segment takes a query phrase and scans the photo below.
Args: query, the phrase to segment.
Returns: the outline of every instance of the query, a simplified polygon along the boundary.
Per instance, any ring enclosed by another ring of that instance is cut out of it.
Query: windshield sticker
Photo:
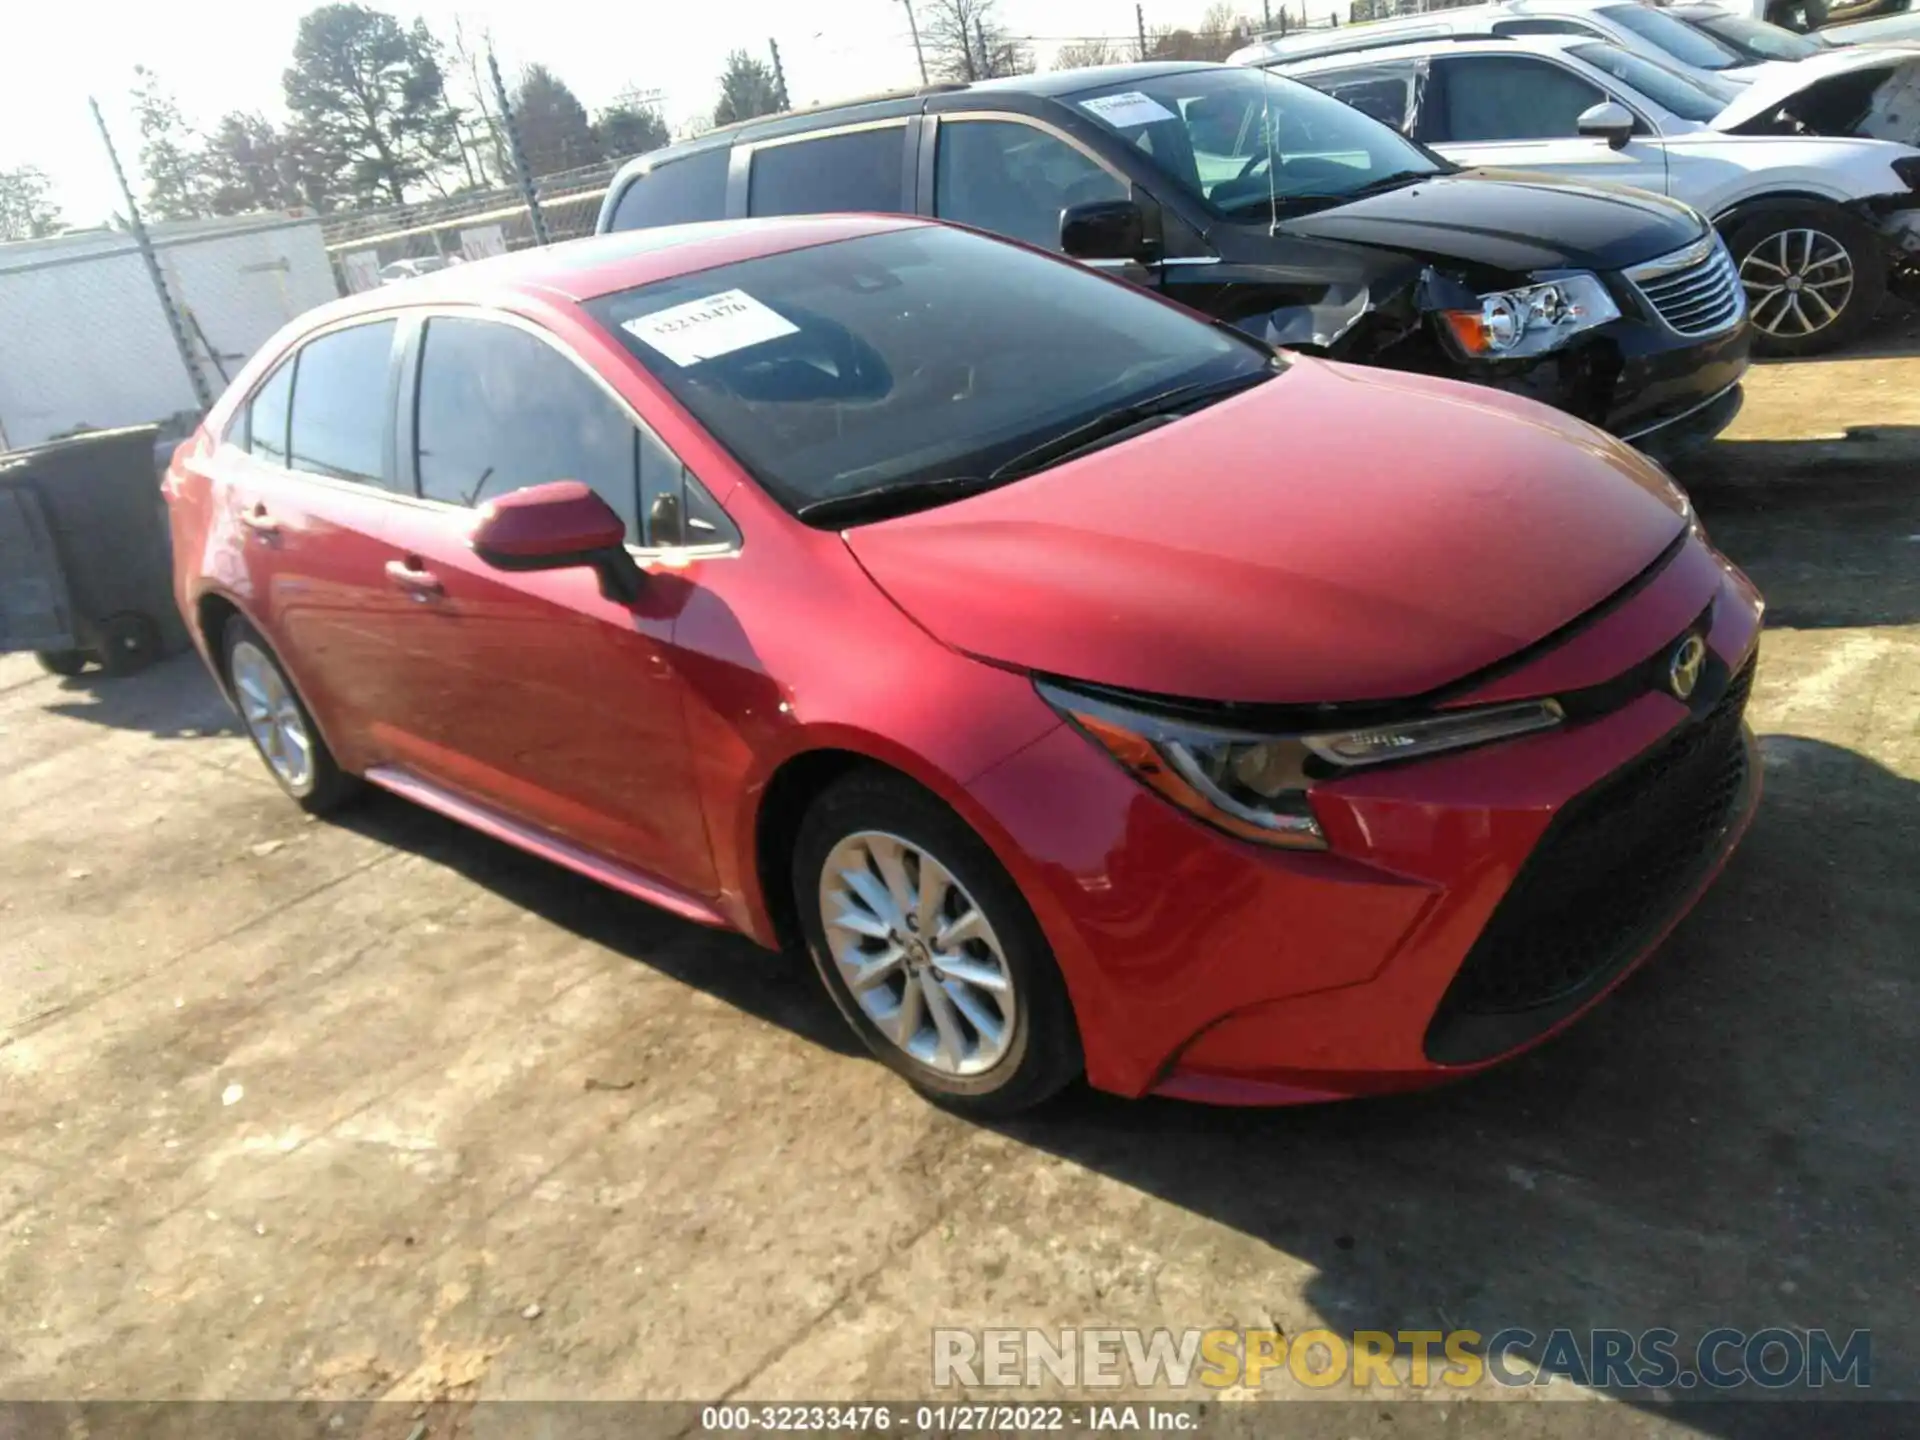
[[[1148,95],[1135,91],[1100,97],[1079,102],[1082,109],[1115,128],[1124,128],[1175,119],[1174,113]]]
[[[799,332],[798,327],[746,292],[736,289],[704,297],[624,322],[622,328],[681,368]]]

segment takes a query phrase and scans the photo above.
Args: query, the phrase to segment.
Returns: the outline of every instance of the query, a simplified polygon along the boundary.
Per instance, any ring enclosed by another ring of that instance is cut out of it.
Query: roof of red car
[[[475,261],[358,294],[329,308],[334,313],[436,301],[482,301],[505,292],[537,293],[576,301],[762,256],[930,223],[915,217],[843,214],[718,221],[610,233]]]

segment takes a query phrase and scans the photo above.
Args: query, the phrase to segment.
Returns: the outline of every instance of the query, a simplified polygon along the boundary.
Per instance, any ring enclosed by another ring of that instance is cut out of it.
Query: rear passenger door
[[[1555,61],[1533,56],[1481,54],[1439,57],[1432,61],[1429,81],[1421,105],[1417,137],[1460,165],[1538,171],[1575,180],[1624,184],[1663,194],[1667,193],[1665,150],[1638,133],[1617,151],[1604,139],[1579,135],[1577,121],[1582,112],[1614,98],[1590,79]]]
[[[763,141],[741,149],[735,163],[747,169],[747,211],[752,216],[780,216],[836,212],[911,213],[913,207],[914,141],[919,127],[899,118]]]
[[[409,767],[565,840],[700,894],[713,890],[711,855],[688,759],[672,631],[685,586],[657,578],[632,605],[602,596],[595,573],[585,568],[512,574],[483,564],[465,542],[474,507],[519,488],[565,478],[592,487],[627,523],[630,544],[648,561],[679,565],[729,553],[737,538],[726,515],[678,459],[557,336],[511,317],[471,312],[425,316],[409,362],[399,447],[402,470],[418,484],[420,517],[406,559],[425,595],[414,610],[407,657],[423,705],[403,745]]]
[[[239,595],[278,651],[336,750],[351,764],[364,763],[377,717],[398,701],[387,689],[389,648],[400,609],[383,573],[395,482],[392,448],[399,323],[390,317],[353,321],[313,336],[261,382],[230,432],[223,462],[232,521],[244,535],[242,575],[218,577]]]

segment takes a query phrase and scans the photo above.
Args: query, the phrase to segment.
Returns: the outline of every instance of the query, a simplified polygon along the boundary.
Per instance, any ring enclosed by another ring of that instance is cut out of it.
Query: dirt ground
[[[1745,847],[1658,958],[1572,1034],[1498,1073],[1427,1096],[1326,1108],[1244,1113],[1076,1094],[1040,1117],[986,1129],[933,1110],[857,1053],[802,965],[673,920],[395,800],[376,797],[342,824],[308,822],[273,789],[192,656],[127,681],[49,679],[25,657],[0,658],[0,1398],[840,1398],[929,1395],[932,1325],[1454,1329],[1817,1327],[1873,1330],[1873,1394],[1920,1399],[1916,961],[1920,959],[1920,348],[1920,325],[1906,325],[1864,358],[1757,369],[1745,416],[1710,458],[1683,470],[1713,538],[1757,578],[1772,607],[1751,719],[1763,738],[1767,794]],[[1649,1432],[1736,1433],[1744,1406],[1686,1418],[1606,1401],[1583,1410]]]

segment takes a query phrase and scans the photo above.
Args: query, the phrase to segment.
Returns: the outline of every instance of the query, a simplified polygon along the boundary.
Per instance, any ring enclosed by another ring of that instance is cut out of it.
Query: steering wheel
[[[1249,158],[1239,171],[1233,178],[1234,182],[1246,179],[1262,164],[1269,160],[1270,156],[1256,153]]]

